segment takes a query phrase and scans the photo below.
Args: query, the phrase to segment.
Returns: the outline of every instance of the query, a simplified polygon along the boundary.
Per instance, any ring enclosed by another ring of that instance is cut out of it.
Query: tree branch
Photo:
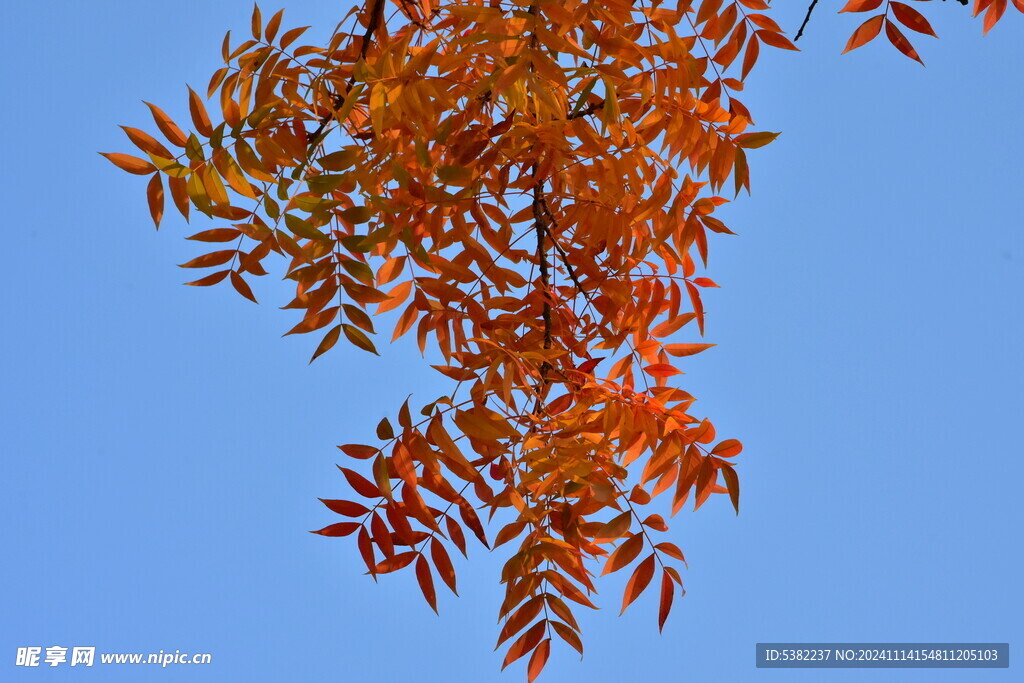
[[[804,19],[794,39],[794,42],[798,40],[803,34],[804,30],[810,19],[812,13],[818,1],[819,0],[812,0]]]
[[[364,59],[367,55],[375,33],[383,24],[384,18],[385,0],[371,0],[372,3],[369,8],[370,16],[366,30],[362,38],[362,43],[360,47],[359,59]],[[334,116],[334,112],[329,112],[321,118],[318,128],[313,132],[308,134],[309,144],[314,145]],[[344,104],[356,81],[354,73],[347,83],[344,92],[335,95],[332,105],[334,110],[339,110]]]

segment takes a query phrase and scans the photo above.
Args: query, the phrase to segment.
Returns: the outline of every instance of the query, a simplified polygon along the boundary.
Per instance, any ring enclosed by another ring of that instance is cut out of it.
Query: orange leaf
[[[218,283],[225,279],[231,270],[224,270],[213,273],[195,281],[185,283],[186,285],[195,286],[210,286]]]
[[[197,131],[202,135],[208,138],[213,135],[213,128],[205,107],[200,97],[194,90],[189,87],[189,102],[190,112],[192,119]]]
[[[307,333],[323,327],[331,323],[337,316],[339,307],[335,306],[327,309],[311,316],[307,317],[288,332],[284,336]]]
[[[923,65],[923,62],[916,51],[912,46],[909,41],[892,21],[886,19],[885,28],[887,37],[892,44],[902,53],[906,56],[917,61]]]
[[[655,556],[653,553],[639,564],[629,580],[624,591],[623,601],[620,615],[624,612],[629,605],[645,590],[650,583],[653,577],[655,561]]]
[[[787,38],[781,34],[767,29],[762,29],[755,32],[761,41],[770,46],[782,49],[798,51],[799,49]]]
[[[742,450],[742,444],[738,440],[732,439],[728,439],[722,441],[714,447],[711,453],[720,457],[733,457],[739,454]]]
[[[280,26],[283,16],[284,10],[282,9],[275,13],[267,23],[264,32],[265,41],[268,43],[272,43]]]
[[[215,228],[197,233],[185,239],[206,242],[228,242],[240,237],[242,233],[238,230],[233,228]]]
[[[193,259],[186,263],[178,266],[184,268],[197,268],[221,265],[231,260],[235,254],[235,250],[221,250],[202,255]]]
[[[843,52],[843,54],[862,46],[876,37],[880,33],[885,15],[881,14],[870,18],[858,27],[851,36]]]
[[[545,620],[541,620],[536,623],[518,639],[511,646],[503,662],[502,671],[510,664],[520,658],[535,648],[540,642],[543,636],[546,624]]]
[[[118,153],[102,153],[100,154],[123,170],[136,175],[146,175],[157,172],[157,168],[149,162],[134,156]]]
[[[458,595],[456,583],[456,577],[454,569],[449,556],[442,543],[435,536],[431,541],[431,557],[439,575],[454,594]]]
[[[728,492],[732,503],[737,514],[739,513],[739,482],[738,477],[734,469],[729,465],[724,463],[719,467],[725,480]]]
[[[634,560],[639,553],[643,546],[643,535],[638,533],[633,535],[619,546],[611,555],[605,565],[602,575],[608,574],[616,571],[626,566]]]
[[[674,583],[667,571],[663,571],[661,586],[661,592],[659,606],[659,632],[662,632],[671,609],[674,596]]]
[[[172,198],[176,207],[181,215],[188,221],[190,203],[186,188],[187,182],[185,179],[177,177],[168,177],[168,183]]]
[[[146,102],[158,127],[168,140],[173,144],[179,147],[185,148],[188,143],[188,139],[177,125],[161,109],[150,103]]]
[[[655,545],[655,549],[663,552],[685,563],[685,558],[681,550],[675,545],[669,542],[663,542]]]
[[[249,286],[238,272],[231,270],[230,279],[232,285],[237,292],[254,303],[258,303]]]
[[[486,417],[473,412],[458,410],[455,415],[454,421],[461,431],[468,436],[485,441],[495,441],[509,436],[507,424],[500,425]]]
[[[341,329],[341,325],[336,325],[327,332],[316,349],[309,362],[310,364],[317,358],[325,353],[335,346],[340,336]]]
[[[994,1],[990,4],[983,20],[983,33],[986,34],[997,23],[1004,13],[1007,6],[1006,0],[992,0]],[[1017,3],[1020,0],[1014,0],[1016,6],[1021,10],[1021,5]]]
[[[582,658],[583,652],[583,645],[577,633],[563,623],[551,620],[551,624],[557,634],[567,643],[579,652]]]
[[[159,173],[155,173],[152,177],[147,187],[147,198],[151,216],[157,229],[163,216],[164,206],[164,193],[162,181]]]
[[[121,126],[122,129],[133,143],[141,150],[159,157],[166,159],[171,159],[175,156],[153,137],[141,130],[125,126]]]
[[[674,317],[655,327],[650,331],[651,336],[658,337],[664,337],[672,334],[680,329],[696,317],[695,313],[684,313]]]
[[[717,477],[717,473],[711,457],[704,458],[698,471],[696,483],[696,493],[694,510],[697,510],[710,496]]]
[[[418,310],[413,302],[404,311],[396,324],[393,335],[392,340],[393,342],[408,332],[415,323],[418,315]]]
[[[762,147],[774,141],[781,133],[762,132],[746,133],[736,136],[735,141],[738,146],[745,149],[753,149]],[[707,278],[697,278],[701,280]]]
[[[540,612],[544,605],[545,600],[543,596],[537,595],[528,600],[515,610],[506,620],[500,632],[496,646],[497,647],[527,626]]]
[[[688,344],[670,344],[663,347],[666,352],[673,356],[681,357],[694,355],[717,345],[715,344],[690,343]]]
[[[550,637],[541,642],[534,651],[530,659],[527,670],[528,678],[528,683],[532,683],[539,675],[547,663],[550,651]]]
[[[643,524],[658,531],[664,532],[668,531],[668,526],[662,517],[657,514],[652,514],[643,520]]]
[[[699,291],[690,281],[685,282],[688,295],[691,301],[698,324],[698,329],[701,336],[704,336],[704,322],[705,322],[703,305],[701,299]]]
[[[427,602],[437,614],[436,594],[428,563],[424,555],[420,554],[416,559],[415,572],[418,583]]]
[[[389,298],[379,304],[375,314],[379,314],[396,308],[405,302],[409,295],[412,289],[412,281],[408,280],[397,285],[389,291],[387,295]]]
[[[877,8],[881,5],[882,0],[851,0],[838,12],[864,12],[873,10]]]
[[[615,541],[621,538],[628,532],[632,515],[630,511],[626,511],[617,516],[602,526],[594,537],[595,542]]]
[[[648,374],[655,377],[669,377],[683,373],[681,371],[669,364],[660,363],[658,364],[654,364],[644,367],[644,371]]]
[[[759,41],[754,33],[748,41],[744,57],[742,67],[741,78],[745,79],[757,61],[759,54]]]

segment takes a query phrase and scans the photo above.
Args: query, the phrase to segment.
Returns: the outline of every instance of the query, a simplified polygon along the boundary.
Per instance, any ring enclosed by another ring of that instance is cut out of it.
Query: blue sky
[[[259,308],[222,287],[204,291],[180,286],[188,274],[175,266],[200,252],[182,238],[188,227],[170,214],[159,234],[148,223],[143,180],[122,174],[95,152],[130,150],[117,124],[151,128],[143,98],[186,120],[185,82],[201,88],[217,65],[223,31],[245,32],[251,5],[240,0],[211,3],[16,3],[3,9],[7,48],[0,80],[7,104],[0,111],[7,162],[2,184],[8,261],[0,294],[6,323],[0,342],[0,426],[4,442],[0,487],[6,561],[0,567],[0,679],[64,677],[109,681],[340,680],[344,681],[524,681],[521,664],[501,674],[495,644],[501,557],[473,547],[470,562],[456,560],[461,598],[442,594],[437,618],[404,572],[375,583],[363,575],[352,543],[306,533],[335,520],[315,498],[343,495],[336,444],[363,439],[410,394],[431,398],[445,388],[408,345],[395,344],[378,359],[345,347],[307,366],[315,339],[279,336],[296,321],[281,282],[258,282]],[[904,58],[882,40],[846,56],[838,55],[859,17],[834,14],[839,3],[823,2],[796,53],[764,52],[744,97],[761,127],[784,132],[776,143],[751,155],[754,192],[722,210],[739,236],[713,240],[709,275],[723,286],[707,295],[708,339],[719,346],[689,361],[683,383],[724,434],[741,438],[742,515],[735,517],[725,496],[677,517],[671,534],[690,558],[687,591],[659,637],[653,592],[616,617],[624,576],[603,581],[602,610],[583,619],[587,657],[557,647],[542,680],[630,681],[1011,680],[1011,671],[758,671],[753,664],[758,641],[1021,642],[1020,509],[1022,400],[1021,299],[1024,274],[1020,180],[1022,90],[1017,69],[1024,18],[1013,11],[986,37],[957,2],[924,6],[942,39],[914,38],[927,69]],[[209,651],[213,665],[160,670],[123,666],[26,670],[12,666],[18,646],[93,645],[104,652]],[[299,0],[289,3],[285,25],[333,26],[348,4]],[[796,2],[772,15],[794,34],[805,9]]]

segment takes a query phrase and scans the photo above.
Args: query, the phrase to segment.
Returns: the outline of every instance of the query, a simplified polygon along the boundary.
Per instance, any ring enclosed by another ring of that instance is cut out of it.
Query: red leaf
[[[374,457],[379,451],[379,449],[371,446],[358,444],[345,444],[337,447],[351,457],[358,459],[368,459]]]
[[[373,540],[387,559],[394,557],[394,547],[391,533],[383,519],[376,511],[372,516],[371,521],[371,530]]]
[[[343,500],[329,499],[320,499],[323,504],[333,511],[339,514],[350,517],[356,517],[364,515],[369,512],[369,509],[358,503]]]
[[[448,534],[452,541],[464,556],[464,557],[468,557],[466,547],[465,538],[461,529],[457,522],[452,517],[448,516],[446,519],[446,527],[448,531]]]
[[[408,551],[396,555],[391,558],[387,558],[375,566],[374,573],[389,573],[397,571],[409,565],[419,555],[414,551]]]
[[[351,487],[362,496],[369,498],[377,498],[381,497],[381,492],[377,486],[358,473],[349,469],[339,467],[344,476]]]
[[[927,20],[918,11],[907,5],[902,3],[893,1],[889,4],[895,16],[902,24],[914,31],[935,37],[938,37]]]
[[[361,526],[356,522],[342,522],[333,524],[316,531],[310,532],[324,536],[335,537],[348,536]]]

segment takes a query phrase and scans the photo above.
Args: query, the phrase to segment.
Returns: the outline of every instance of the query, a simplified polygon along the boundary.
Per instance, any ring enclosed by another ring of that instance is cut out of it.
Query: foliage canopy
[[[193,210],[222,222],[188,238],[213,246],[181,267],[214,270],[187,284],[203,287],[225,282],[255,302],[247,278],[268,275],[264,262],[280,254],[297,293],[286,307],[303,313],[289,334],[319,334],[313,360],[342,340],[373,354],[379,320],[388,320],[392,340],[413,333],[422,352],[434,346],[445,363],[433,366],[455,386],[414,413],[408,401],[376,427],[380,443],[339,446],[355,463],[339,468],[357,500],[322,499],[327,508],[345,518],[314,533],[354,538],[369,573],[377,576],[412,566],[426,600],[436,610],[435,578],[457,591],[451,551],[467,552],[466,535],[491,548],[511,544],[501,578],[506,590],[498,645],[507,644],[503,667],[527,655],[530,681],[543,669],[554,637],[584,652],[573,609],[593,608],[594,576],[629,569],[622,611],[658,578],[660,628],[682,588],[683,551],[658,535],[669,529],[661,514],[643,511],[652,499],[668,491],[673,515],[689,501],[698,509],[714,494],[725,494],[739,512],[738,440],[719,439],[711,420],[693,415],[694,397],[674,384],[681,359],[706,350],[703,292],[718,285],[697,270],[708,262],[709,233],[733,234],[714,212],[727,200],[719,194],[750,188],[747,152],[770,143],[778,134],[752,129],[753,117],[739,97],[762,48],[797,49],[771,17],[767,0],[590,1],[576,0],[368,0],[342,20],[324,45],[301,44],[306,27],[283,30],[281,10],[265,21],[258,6],[252,13],[251,38],[223,40],[223,66],[215,71],[204,94],[216,101],[215,123],[200,93],[188,89],[192,128],[188,134],[157,106],[148,105],[164,142],[137,128],[122,128],[143,156],[112,153],[104,156],[126,172],[148,176],[147,197],[153,221],[160,226],[167,189],[175,207],[187,220]],[[850,0],[840,11],[874,13],[852,33],[846,52],[882,33],[904,56],[921,58],[899,27],[934,36],[928,21],[909,5],[891,0]],[[975,0],[987,33],[1007,8],[1007,0]],[[479,510],[507,521],[489,541]]]

